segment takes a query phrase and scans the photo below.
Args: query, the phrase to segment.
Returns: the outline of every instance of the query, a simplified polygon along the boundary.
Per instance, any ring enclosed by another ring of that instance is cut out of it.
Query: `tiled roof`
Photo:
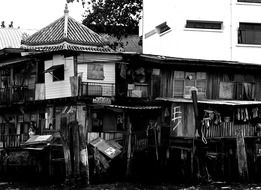
[[[48,52],[53,51],[69,50],[76,51],[96,52],[99,52],[108,53],[113,51],[108,47],[103,47],[87,46],[71,45],[67,43],[62,43],[60,44],[55,45],[41,46],[24,46],[23,48],[25,49]]]
[[[26,49],[35,49],[45,51],[71,50],[79,51],[102,52],[112,52],[113,50],[108,47],[106,41],[100,36],[96,33],[91,30],[87,27],[80,23],[75,20],[68,15],[68,10],[66,10],[64,16],[58,19],[31,36],[24,41],[22,41],[22,47]]]
[[[20,48],[21,44],[21,40],[24,38],[28,37],[33,32],[35,32],[35,30],[18,29],[16,28],[0,28],[0,49],[7,48]]]

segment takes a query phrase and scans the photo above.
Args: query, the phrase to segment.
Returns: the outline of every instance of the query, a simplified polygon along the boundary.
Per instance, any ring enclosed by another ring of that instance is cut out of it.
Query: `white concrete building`
[[[261,0],[173,0],[143,0],[143,20],[142,24],[143,46],[143,53],[175,57],[199,59],[214,60],[237,61],[247,63],[261,64]]]

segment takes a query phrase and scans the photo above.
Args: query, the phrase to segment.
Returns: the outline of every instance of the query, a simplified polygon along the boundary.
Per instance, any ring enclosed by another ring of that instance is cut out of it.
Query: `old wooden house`
[[[161,153],[160,158],[164,160],[168,163],[162,175],[174,176],[178,179],[196,179],[203,178],[206,180],[221,180],[258,179],[260,163],[260,111],[261,107],[260,86],[260,66],[255,64],[249,64],[233,61],[222,61],[178,58],[172,57],[143,54],[136,57],[139,67],[143,67],[150,76],[149,88],[152,96],[150,100],[154,102],[159,102],[162,108],[160,124],[161,136]],[[192,90],[197,93],[196,101],[193,101],[192,94]]]
[[[161,107],[150,102],[150,83],[143,68],[128,69],[128,62],[124,61],[122,55],[109,48],[106,41],[100,36],[69,16],[69,12],[66,8],[62,17],[28,37],[23,39],[20,48],[4,48],[0,50],[0,132],[0,144],[2,149],[9,150],[19,149],[24,142],[28,139],[31,131],[36,135],[52,135],[58,137],[67,129],[71,135],[69,139],[74,142],[76,132],[84,136],[80,143],[67,144],[67,150],[73,150],[71,159],[74,161],[66,161],[66,145],[64,150],[66,167],[66,177],[79,176],[80,152],[86,149],[86,144],[99,137],[108,141],[113,140],[119,142],[123,148],[123,156],[125,160],[130,160],[134,152],[145,150],[148,146],[147,130],[149,126],[154,126],[160,119],[159,115]],[[130,162],[128,161],[123,172],[130,173]],[[74,174],[68,172],[68,162],[72,164]],[[49,164],[55,166],[55,161],[50,154],[50,160],[54,162]],[[48,174],[52,175],[51,168]]]

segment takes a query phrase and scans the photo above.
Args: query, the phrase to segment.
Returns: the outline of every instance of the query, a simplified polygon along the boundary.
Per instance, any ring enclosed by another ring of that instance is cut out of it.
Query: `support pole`
[[[196,133],[199,128],[198,108],[197,99],[197,94],[196,90],[192,90],[191,93],[191,95],[193,103],[194,114],[195,124],[194,135],[192,140],[192,144],[191,159],[191,175],[194,176],[194,160],[196,148],[195,145],[195,141]]]
[[[237,151],[238,167],[239,174],[241,179],[244,181],[248,179],[248,172],[247,159],[245,143],[243,134],[242,133],[242,126],[238,126],[238,130],[236,132]]]
[[[61,137],[63,148],[65,163],[65,183],[69,183],[71,179],[72,175],[71,157],[70,151],[70,147],[69,128],[67,125],[67,118],[66,116],[61,118],[61,129],[60,131]]]
[[[130,117],[128,114],[127,119],[128,135],[128,142],[127,157],[127,163],[126,176],[129,177],[131,173],[130,171],[131,169],[131,156],[132,148],[131,144],[132,138],[132,126],[130,121]]]

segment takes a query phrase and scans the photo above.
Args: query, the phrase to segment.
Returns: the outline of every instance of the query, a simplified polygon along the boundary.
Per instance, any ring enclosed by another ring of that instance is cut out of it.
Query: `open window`
[[[161,25],[156,26],[156,31],[158,34],[162,34],[170,30],[171,29],[167,24],[167,22],[164,22],[160,24]]]
[[[261,45],[261,23],[241,23],[239,24],[238,35],[238,43],[241,44],[254,44]]]
[[[55,65],[53,66],[52,66],[46,70],[45,69],[45,73],[49,73],[53,75],[53,81],[60,81],[64,80],[64,65]]]

